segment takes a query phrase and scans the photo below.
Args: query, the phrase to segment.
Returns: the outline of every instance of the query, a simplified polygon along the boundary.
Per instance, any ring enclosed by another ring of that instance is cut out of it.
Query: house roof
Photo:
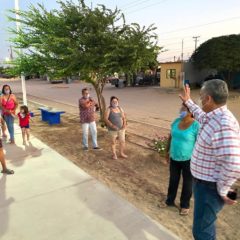
[[[176,61],[174,62],[160,62],[159,65],[166,64],[175,64],[180,63],[181,65],[182,61]]]

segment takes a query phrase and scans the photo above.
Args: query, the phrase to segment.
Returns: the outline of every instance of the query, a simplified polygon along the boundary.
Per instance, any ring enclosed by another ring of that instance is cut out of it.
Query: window
[[[168,69],[166,72],[166,76],[168,79],[172,78],[176,78],[176,69]]]

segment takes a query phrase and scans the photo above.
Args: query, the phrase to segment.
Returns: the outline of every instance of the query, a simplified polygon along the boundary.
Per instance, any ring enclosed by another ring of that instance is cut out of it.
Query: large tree
[[[228,74],[227,78],[228,82],[231,80],[231,73],[235,71],[240,71],[240,34],[236,35],[222,36],[210,39],[199,46],[195,51],[191,57],[191,59],[196,67],[199,69],[215,69],[221,72],[227,72]]]
[[[155,28],[153,26],[141,28],[138,24],[133,24],[127,25],[123,14],[117,9],[113,10],[107,9],[104,5],[100,5],[93,9],[86,6],[83,0],[80,0],[77,5],[71,1],[66,2],[60,1],[60,10],[55,10],[47,11],[43,5],[39,4],[36,6],[31,5],[28,10],[19,12],[21,25],[20,31],[12,30],[16,37],[12,39],[15,47],[23,50],[24,54],[20,54],[18,60],[14,61],[15,68],[19,73],[34,68],[51,76],[65,77],[81,73],[82,79],[92,84],[97,94],[102,117],[106,107],[104,98],[102,94],[105,83],[106,76],[116,72],[133,73],[151,64],[156,62],[159,47],[157,45],[157,38],[154,32]],[[10,21],[15,21],[15,17],[10,17]],[[35,63],[33,67],[29,67],[29,63]],[[15,11],[10,11],[15,14]]]

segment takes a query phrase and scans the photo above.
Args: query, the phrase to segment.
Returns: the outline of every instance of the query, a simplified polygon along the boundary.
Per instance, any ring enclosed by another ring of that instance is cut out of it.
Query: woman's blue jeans
[[[14,141],[14,117],[11,115],[4,115],[4,119],[6,123],[8,131],[10,135],[10,140],[13,141]]]

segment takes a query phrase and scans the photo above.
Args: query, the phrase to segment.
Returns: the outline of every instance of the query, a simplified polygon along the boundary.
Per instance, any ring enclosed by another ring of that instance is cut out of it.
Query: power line
[[[213,24],[215,24],[219,23],[233,20],[238,19],[240,19],[240,16],[235,17],[229,18],[228,18],[216,21],[203,24],[190,26],[189,27],[176,29],[172,31],[162,32],[159,34],[163,34],[177,32],[193,28],[205,26]]]
[[[158,5],[166,1],[169,1],[167,0],[161,0],[163,1],[154,4],[148,5],[144,7],[137,9],[133,11],[127,12],[124,14],[128,14],[138,12],[144,9],[154,6]]]
[[[140,0],[136,1],[135,1],[131,3],[125,5],[128,7],[119,7],[122,9],[127,9],[135,7],[145,2],[148,2],[152,0],[145,0],[139,1]],[[137,4],[133,4],[136,2],[137,2]]]
[[[179,48],[176,50],[172,49],[174,50],[165,51],[164,53],[168,54],[169,53],[180,53],[183,51],[181,50],[179,50]],[[190,48],[191,47],[184,49],[186,51],[191,51],[189,50],[193,51],[193,48],[192,47]]]
[[[184,39],[193,37],[191,36],[193,35],[190,36],[183,36],[177,37],[165,38],[162,39],[161,37],[159,40],[161,39],[161,41],[166,41],[170,39],[170,40],[175,39],[180,39],[184,38]]]
[[[140,1],[138,0],[134,0],[136,1],[133,1],[123,5],[120,5],[119,9],[120,8],[125,8],[125,7],[136,3]]]
[[[161,45],[164,47],[178,44],[182,41],[180,40],[178,41],[172,42],[168,42],[165,44],[161,41],[160,40],[158,45],[162,46]],[[183,37],[181,38],[179,37],[178,39],[184,39],[184,43],[185,42],[192,42],[192,39],[186,40],[185,39],[187,39]]]

